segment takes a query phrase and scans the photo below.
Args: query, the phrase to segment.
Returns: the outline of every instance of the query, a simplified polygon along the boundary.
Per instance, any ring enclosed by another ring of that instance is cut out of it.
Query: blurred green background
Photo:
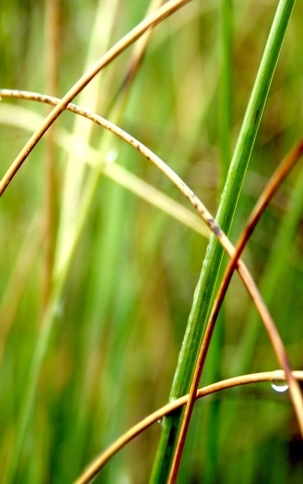
[[[85,120],[81,122],[65,111],[57,122],[50,138],[40,142],[3,195],[0,206],[0,278],[1,318],[0,331],[0,465],[4,483],[9,480],[31,375],[33,355],[37,352],[40,330],[49,303],[53,312],[50,336],[39,376],[30,418],[13,482],[32,483],[72,482],[98,453],[126,430],[167,401],[193,297],[208,239],[152,205],[89,166],[89,157],[65,151],[55,144],[59,129],[65,129],[98,150],[100,161],[114,155],[118,164],[191,210],[188,204],[156,168],[126,144]],[[218,1],[200,2],[193,1],[154,29],[142,62],[126,93],[121,87],[132,63],[134,46],[126,51],[100,74],[75,101],[116,122],[155,152],[184,179],[214,215],[224,179],[220,134],[222,100],[220,23],[222,3]],[[268,383],[230,390],[197,402],[181,466],[178,483],[299,483],[303,480],[302,442],[287,394],[277,394]],[[26,89],[61,97],[96,59],[147,15],[148,1],[95,0],[58,2],[46,1],[1,1],[0,18],[1,88]],[[302,226],[303,178],[300,163],[287,179],[262,218],[243,255],[278,326],[294,369],[303,369]],[[245,183],[231,236],[234,243],[267,180],[284,155],[300,137],[303,123],[302,28],[303,5],[296,3]],[[216,343],[207,358],[203,383],[248,372],[276,369],[278,364],[261,324],[237,274],[231,284],[215,335]],[[235,144],[274,13],[277,1],[232,1],[231,125],[229,134],[232,148]],[[148,482],[161,429],[157,424],[129,444],[102,470],[95,482],[124,484]],[[1,168],[3,175],[34,130],[29,113],[45,116],[49,108],[31,101],[2,99],[0,106],[0,134]],[[63,287],[56,296],[56,274],[61,261],[68,260]],[[24,130],[14,107],[26,108]],[[73,234],[82,213],[84,222],[79,239]],[[10,104],[9,120],[3,114]],[[85,211],[86,196],[90,201]]]

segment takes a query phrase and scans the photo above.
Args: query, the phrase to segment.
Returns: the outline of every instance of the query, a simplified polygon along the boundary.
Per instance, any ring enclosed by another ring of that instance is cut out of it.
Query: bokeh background
[[[86,120],[79,121],[74,114],[64,112],[47,138],[38,144],[4,194],[0,204],[0,298],[0,464],[3,482],[9,482],[9,473],[31,377],[31,368],[48,306],[53,309],[51,331],[36,388],[33,407],[17,467],[16,483],[71,483],[97,454],[127,429],[167,401],[195,289],[207,245],[207,234],[202,236],[198,221],[193,229],[153,205],[156,194],[147,195],[149,202],[123,187],[125,173],[113,180],[92,166],[90,156],[77,147],[77,139],[94,147],[99,163],[111,159],[142,180],[191,210],[187,202],[156,168],[126,144]],[[222,78],[221,1],[193,1],[154,29],[136,75],[125,90],[125,79],[133,63],[134,46],[126,51],[89,84],[75,102],[113,120],[155,152],[186,181],[212,213],[216,212],[225,174],[222,146],[220,131],[222,116]],[[197,402],[179,475],[179,483],[300,483],[303,479],[302,443],[288,395],[275,392],[268,383],[230,390]],[[147,14],[149,1],[123,2],[119,0],[61,1],[2,0],[0,11],[1,88],[24,89],[62,97],[84,71]],[[294,369],[303,369],[303,282],[302,233],[303,177],[300,162],[285,182],[263,216],[243,256],[268,305],[284,341]],[[231,235],[234,243],[270,174],[303,132],[302,2],[296,3],[249,167]],[[206,363],[203,384],[243,373],[276,369],[278,364],[261,323],[239,279],[235,273],[222,311]],[[230,147],[233,151],[278,1],[230,1],[232,19]],[[148,482],[161,430],[159,423],[134,440],[107,464],[95,482],[123,484]],[[36,127],[34,115],[45,117],[50,108],[32,101],[2,99],[0,106],[0,137],[1,171],[3,175]],[[57,144],[60,129],[75,135],[66,151]],[[62,261],[68,260],[64,281],[57,295],[56,271]],[[77,238],[73,231],[83,214],[83,225]]]

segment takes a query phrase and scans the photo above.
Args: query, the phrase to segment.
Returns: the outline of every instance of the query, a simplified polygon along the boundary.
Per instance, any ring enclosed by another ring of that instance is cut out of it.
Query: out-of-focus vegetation
[[[0,339],[0,465],[5,483],[14,474],[14,482],[31,483],[72,482],[99,452],[135,423],[167,401],[195,289],[207,244],[207,238],[154,206],[122,186],[91,166],[89,156],[74,148],[69,153],[55,144],[60,129],[76,135],[71,143],[86,142],[98,151],[100,164],[110,158],[138,177],[190,209],[187,203],[162,174],[129,146],[91,123],[65,111],[55,124],[50,140],[45,137],[34,150],[0,200],[0,294],[1,298]],[[97,76],[74,101],[116,122],[160,156],[184,179],[214,215],[217,207],[225,171],[221,164],[219,124],[221,106],[220,87],[220,2],[194,0],[153,29],[145,55],[127,93],[123,84],[132,62],[135,47],[131,47]],[[179,475],[179,482],[236,483],[300,483],[303,478],[302,443],[287,394],[278,394],[266,383],[227,391],[197,402]],[[98,58],[147,14],[149,1],[124,2],[117,0],[58,2],[58,16],[52,21],[50,1],[2,1],[0,15],[1,88],[25,89],[62,97],[82,74]],[[279,328],[294,369],[303,369],[302,289],[303,285],[302,232],[303,181],[300,163],[288,177],[262,218],[243,255]],[[303,132],[302,5],[299,1],[294,9],[234,221],[231,238],[235,241],[264,185],[276,166]],[[250,300],[235,273],[220,317],[216,347],[207,357],[203,383],[248,372],[276,369],[276,358]],[[277,1],[233,1],[232,86],[231,144],[234,148]],[[158,424],[139,436],[108,463],[95,481],[105,483],[146,483],[150,475],[161,429]],[[30,114],[46,115],[50,108],[30,101],[1,99],[0,108],[1,171],[3,175],[36,126]],[[50,304],[54,315],[23,440],[21,429],[33,374],[33,359],[41,347],[41,332]],[[68,259],[63,287],[58,289],[57,273]],[[74,234],[82,215],[84,222],[78,239]],[[59,69],[48,70],[53,55]],[[24,123],[16,106],[27,110]],[[14,463],[18,442],[22,442],[20,454]],[[57,45],[50,40],[49,30],[54,33]]]

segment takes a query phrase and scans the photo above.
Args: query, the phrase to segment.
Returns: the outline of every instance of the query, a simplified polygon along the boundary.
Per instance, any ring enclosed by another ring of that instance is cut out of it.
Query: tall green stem
[[[228,173],[217,215],[217,222],[227,234],[229,233],[245,175],[257,133],[272,80],[295,0],[280,0],[267,42],[244,119],[234,154]],[[205,326],[210,309],[217,277],[222,260],[223,250],[213,235],[209,243],[203,264],[186,330],[170,395],[171,401],[187,393],[189,390]],[[164,419],[162,433],[151,479],[151,483],[165,483],[168,477],[172,461],[174,449],[181,425],[182,411],[177,411],[172,415]]]

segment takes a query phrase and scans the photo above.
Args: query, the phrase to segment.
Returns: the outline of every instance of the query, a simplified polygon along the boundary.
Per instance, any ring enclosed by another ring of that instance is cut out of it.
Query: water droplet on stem
[[[288,384],[283,381],[280,381],[276,380],[278,381],[273,381],[271,384],[271,388],[272,386],[273,390],[279,393],[282,393],[287,391],[289,387]]]

